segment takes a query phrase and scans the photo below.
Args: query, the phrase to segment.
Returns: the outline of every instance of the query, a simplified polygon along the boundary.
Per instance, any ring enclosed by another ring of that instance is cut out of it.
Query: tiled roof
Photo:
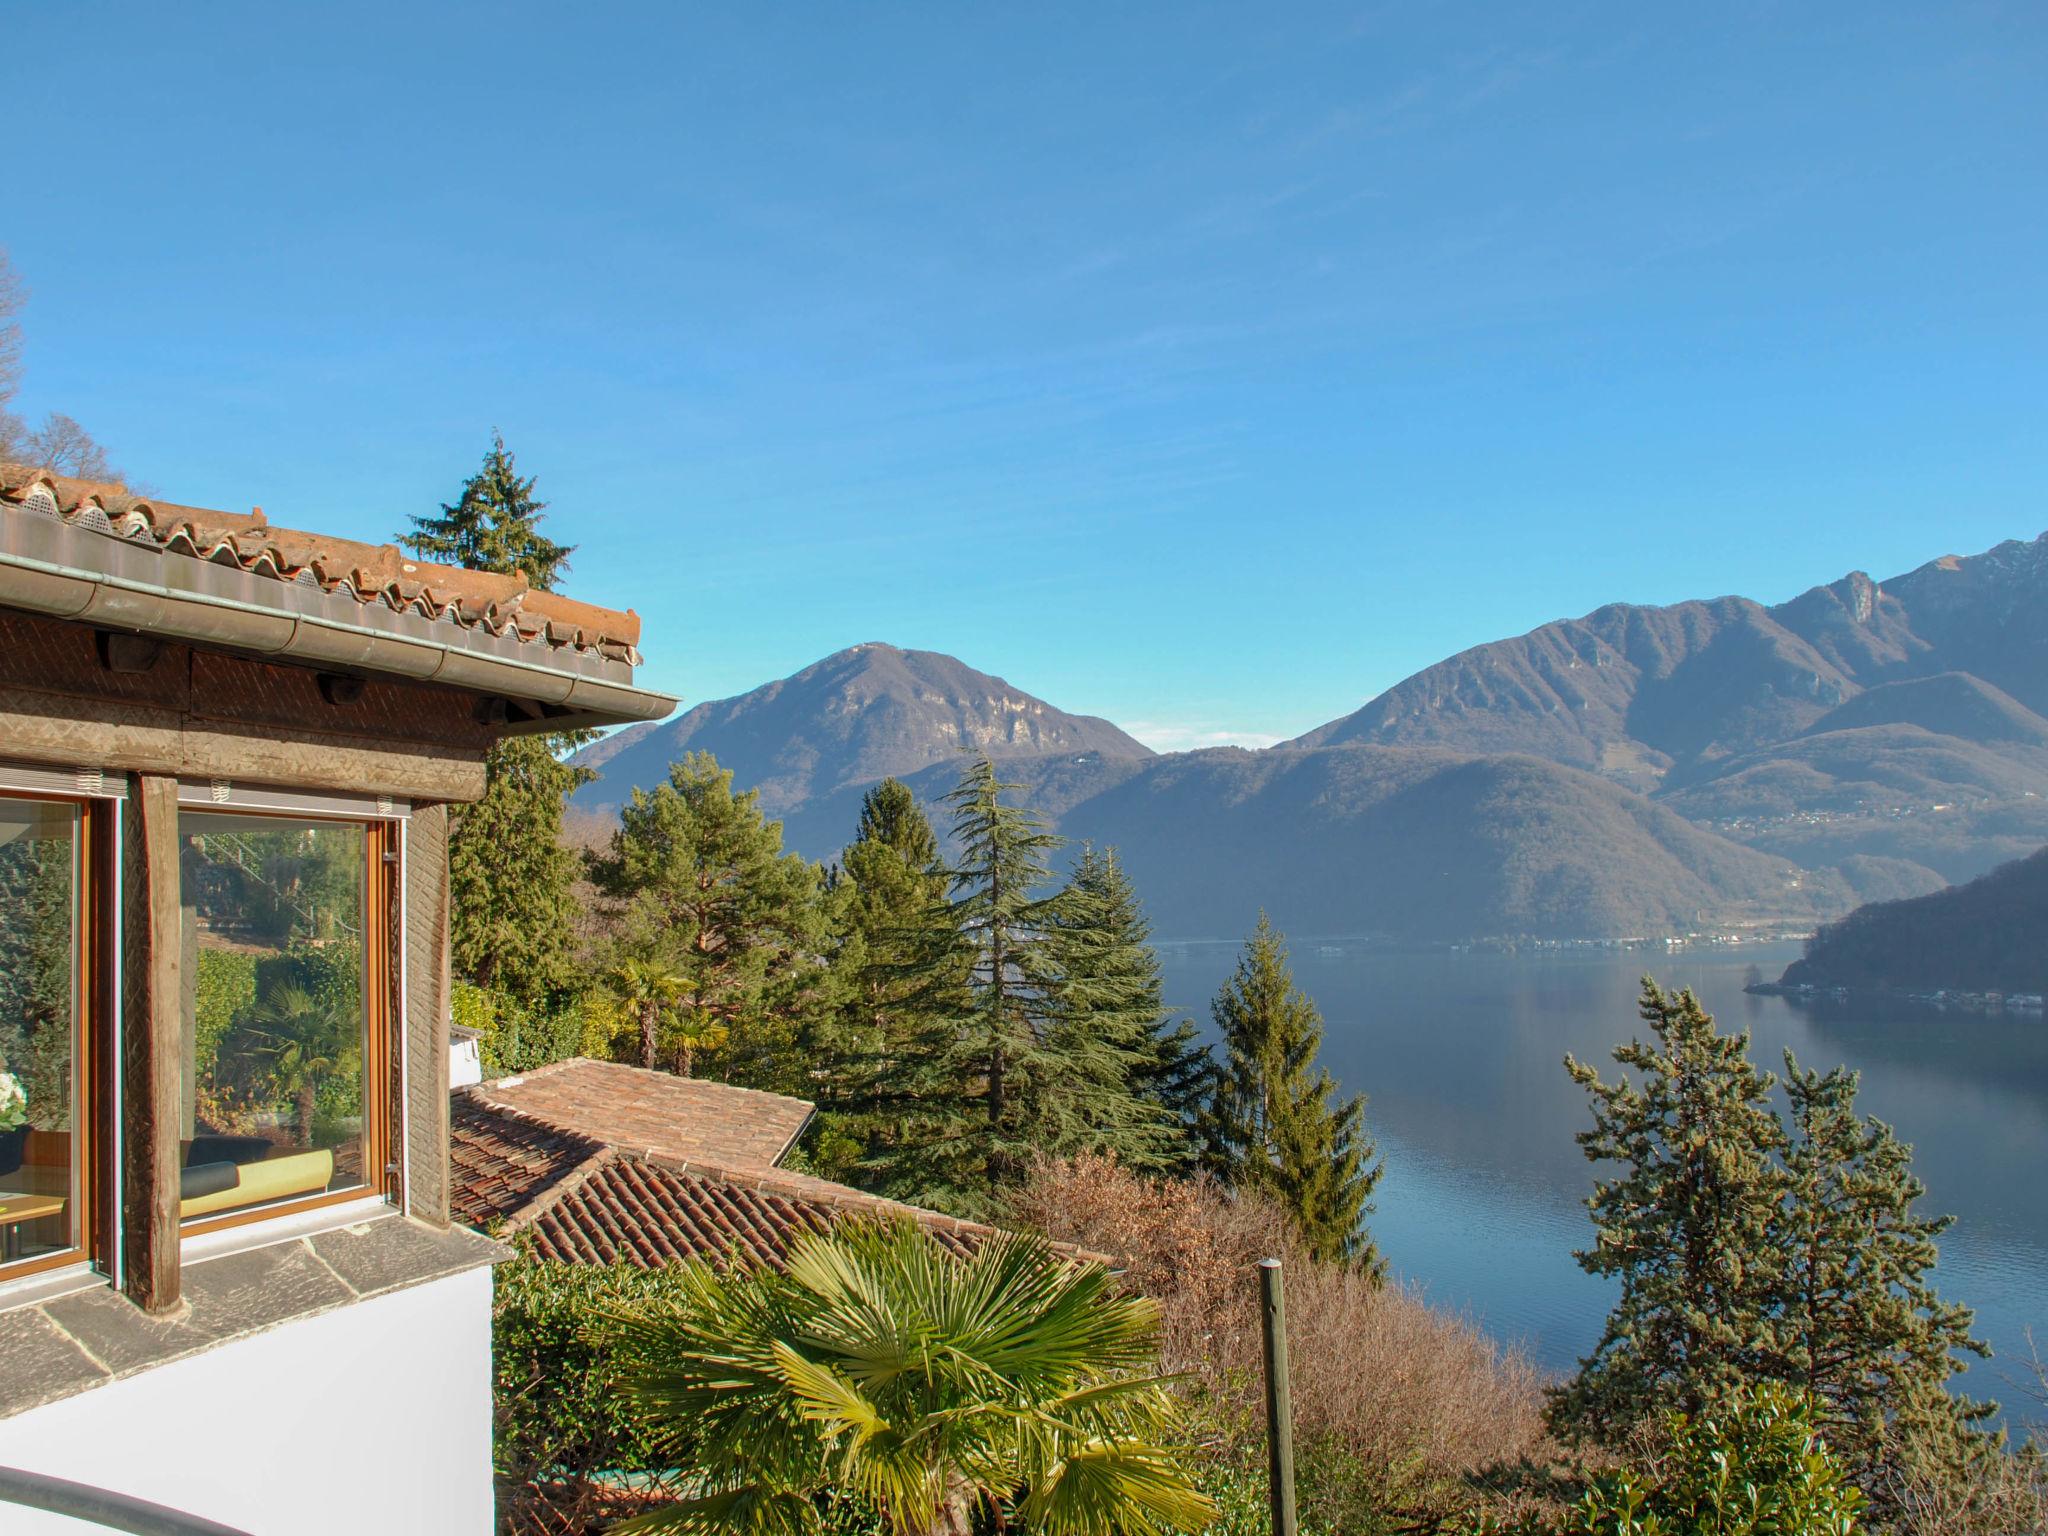
[[[810,1119],[814,1106],[799,1099],[580,1057],[471,1087],[479,1100],[517,1111],[557,1127],[605,1143],[688,1161],[735,1168],[772,1167],[787,1153]]]
[[[482,1228],[514,1215],[537,1196],[605,1150],[603,1144],[525,1117],[498,1111],[460,1089],[451,1096],[452,1205],[458,1220]]]
[[[526,1232],[537,1255],[553,1260],[652,1267],[697,1257],[720,1263],[734,1255],[778,1263],[798,1234],[826,1230],[844,1215],[893,1213],[911,1217],[955,1253],[967,1253],[994,1229],[772,1166],[788,1146],[762,1127],[790,1125],[788,1106],[811,1109],[795,1099],[580,1059],[510,1079],[460,1088],[452,1094],[452,1210],[457,1219],[507,1237]],[[687,1141],[742,1154],[724,1163],[669,1150]],[[664,1128],[657,1120],[664,1106],[688,1115],[689,1128]],[[623,1143],[589,1129],[599,1121],[629,1131]]]
[[[374,545],[272,525],[258,509],[246,515],[187,506],[133,494],[117,485],[71,479],[21,465],[0,463],[0,505],[11,512],[50,515],[66,523],[256,575],[354,598],[357,602],[555,650],[596,653],[610,660],[639,665],[640,621],[636,613],[609,610],[531,588],[524,576],[477,572],[415,560],[392,544]]]
[[[612,1150],[589,1162],[550,1199],[537,1202],[529,1220],[511,1222],[511,1228],[529,1230],[538,1255],[567,1262],[626,1263],[649,1268],[693,1258],[721,1261],[735,1254],[767,1263],[780,1263],[794,1238],[807,1231],[825,1231],[846,1214],[910,1215],[955,1253],[967,1253],[993,1229],[778,1170],[719,1170]]]

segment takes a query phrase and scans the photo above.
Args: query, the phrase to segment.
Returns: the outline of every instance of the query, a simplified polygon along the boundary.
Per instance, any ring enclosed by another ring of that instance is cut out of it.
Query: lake
[[[1520,955],[1393,952],[1366,942],[1302,941],[1291,946],[1295,980],[1320,1006],[1327,1028],[1323,1059],[1345,1090],[1369,1095],[1367,1119],[1386,1166],[1369,1227],[1396,1275],[1527,1351],[1546,1368],[1565,1373],[1595,1343],[1615,1290],[1579,1270],[1571,1255],[1592,1233],[1583,1203],[1597,1174],[1572,1138],[1591,1124],[1587,1098],[1560,1065],[1567,1050],[1614,1076],[1611,1049],[1642,1029],[1633,1004],[1644,971],[1668,986],[1691,986],[1724,1028],[1749,1028],[1755,1060],[1779,1071],[1788,1046],[1806,1067],[1852,1066],[1863,1074],[1859,1107],[1888,1121],[1915,1150],[1914,1167],[1929,1189],[1923,1208],[1958,1218],[1940,1244],[1939,1291],[1976,1309],[1977,1331],[1998,1357],[1972,1367],[1966,1387],[2031,1417],[2015,1385],[2032,1328],[2048,1356],[2048,1026],[2039,1014],[1977,1015],[1865,1002],[1796,1003],[1742,991],[1750,964],[1773,980],[1800,951],[1796,944],[1633,952],[1567,951]],[[1208,1026],[1207,1002],[1234,966],[1235,943],[1195,941],[1159,945],[1170,1000]]]

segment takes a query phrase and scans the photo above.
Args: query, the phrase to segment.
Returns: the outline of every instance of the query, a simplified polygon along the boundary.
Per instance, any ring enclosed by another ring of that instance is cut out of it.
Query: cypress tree
[[[763,819],[755,792],[732,793],[732,774],[707,753],[689,753],[651,791],[635,790],[607,849],[589,860],[592,880],[613,905],[627,952],[663,961],[682,982],[672,1007],[674,1062],[679,1070],[684,1052],[720,1040],[709,1064],[728,1082],[781,1091],[800,1091],[809,1085],[799,1038],[808,1021],[831,1006],[822,960],[820,871],[799,856],[781,852],[781,824]]]
[[[565,755],[590,737],[579,732],[504,738],[486,756],[485,794],[475,804],[454,808],[450,815],[451,961],[455,973],[528,1009],[546,1007],[555,995],[575,988],[576,856],[561,845],[564,799],[594,775],[565,761]],[[521,478],[501,436],[494,434],[492,447],[453,505],[443,504],[439,517],[413,517],[413,531],[398,538],[413,554],[479,571],[524,575],[534,588],[551,591],[573,550],[537,533],[543,504],[534,496],[535,478]]]
[[[1970,1440],[1989,1447],[1993,1437],[1976,1428],[1996,1407],[1952,1398],[1944,1386],[1962,1367],[1958,1355],[1989,1356],[1989,1350],[1971,1335],[1972,1314],[1966,1307],[1942,1302],[1928,1279],[1937,1259],[1936,1240],[1953,1218],[1915,1214],[1926,1189],[1911,1169],[1911,1152],[1883,1122],[1857,1114],[1858,1074],[1841,1068],[1824,1074],[1802,1068],[1788,1050],[1785,1086],[1790,1109],[1785,1188],[1775,1239],[1782,1256],[1776,1310],[1779,1330],[1769,1372],[1805,1390],[1820,1407],[1827,1436],[1880,1506],[1884,1498],[1883,1465],[1902,1435],[1913,1454],[1948,1459],[1971,1454]]]
[[[1606,1083],[1594,1068],[1567,1057],[1567,1071],[1592,1097],[1594,1127],[1576,1137],[1588,1160],[1620,1163],[1620,1176],[1599,1181],[1588,1203],[1596,1228],[1595,1245],[1575,1255],[1588,1273],[1620,1281],[1621,1293],[1596,1347],[1573,1380],[1550,1392],[1552,1424],[1566,1434],[1615,1444],[1633,1427],[1677,1410],[1692,1415],[1728,1389],[1762,1372],[1771,1339],[1771,1307],[1784,1276],[1773,1238],[1785,1182],[1777,1162],[1782,1130],[1765,1101],[1775,1079],[1749,1061],[1747,1034],[1723,1035],[1689,990],[1671,996],[1645,976],[1638,1010],[1652,1037],[1616,1049],[1614,1061],[1643,1075]]]
[[[1211,1101],[1202,1122],[1210,1165],[1227,1183],[1268,1194],[1292,1216],[1315,1257],[1382,1273],[1385,1265],[1362,1225],[1383,1169],[1363,1124],[1365,1098],[1361,1095],[1333,1103],[1336,1083],[1317,1063],[1324,1023],[1313,1002],[1294,985],[1284,941],[1262,912],[1230,978],[1211,1006],[1224,1051]]]

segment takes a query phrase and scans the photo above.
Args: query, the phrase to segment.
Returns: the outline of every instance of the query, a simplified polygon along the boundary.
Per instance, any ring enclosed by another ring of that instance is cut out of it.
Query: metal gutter
[[[144,633],[345,672],[371,672],[537,703],[559,712],[509,729],[541,731],[662,719],[675,708],[676,698],[632,686],[630,665],[590,652],[572,652],[569,667],[539,665],[516,653],[530,642],[391,610],[388,606],[256,575],[232,565],[169,554],[159,547],[34,513],[0,519],[0,605],[107,628]],[[439,628],[451,631],[446,640],[429,633]]]

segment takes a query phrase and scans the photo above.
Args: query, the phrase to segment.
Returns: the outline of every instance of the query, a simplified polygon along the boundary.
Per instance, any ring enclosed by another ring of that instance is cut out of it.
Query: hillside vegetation
[[[1963,885],[1921,897],[1866,906],[1821,929],[1808,944],[1805,957],[1788,968],[1783,983],[1922,991],[1939,989],[2048,993],[2048,847]]]

